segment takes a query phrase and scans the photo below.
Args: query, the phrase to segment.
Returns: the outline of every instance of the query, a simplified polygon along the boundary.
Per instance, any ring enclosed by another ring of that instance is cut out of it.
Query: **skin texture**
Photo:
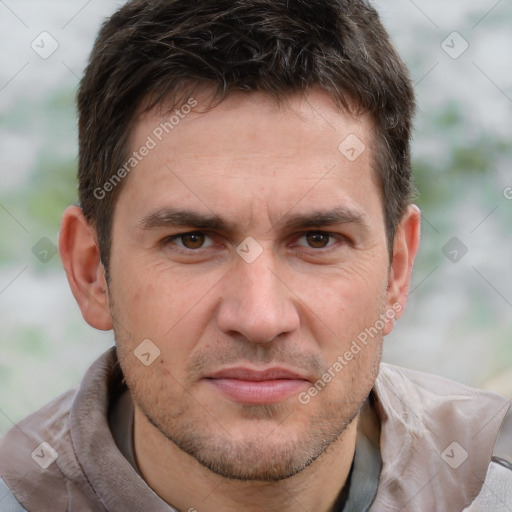
[[[158,143],[130,174],[119,197],[113,222],[110,279],[108,288],[93,231],[77,207],[71,207],[64,213],[60,249],[70,284],[87,322],[99,329],[114,329],[121,365],[135,402],[135,446],[137,461],[147,482],[163,499],[182,511],[292,510],[330,511],[346,480],[353,457],[358,413],[376,379],[383,337],[393,329],[393,320],[377,323],[387,311],[404,309],[412,266],[419,242],[420,211],[412,205],[406,210],[396,234],[392,262],[387,249],[381,194],[371,165],[372,121],[366,115],[355,117],[339,111],[324,92],[314,89],[304,98],[292,96],[280,107],[271,97],[258,93],[234,95],[207,113],[190,113]],[[259,370],[280,366],[301,376],[290,395],[272,403],[243,403],[224,394],[209,377],[222,369],[237,367]],[[298,399],[344,354],[362,331],[376,325],[382,328],[307,405]],[[131,146],[139,149],[165,117],[156,109],[137,118]],[[174,215],[172,225],[162,220],[165,209],[223,220],[206,228]],[[352,163],[337,148],[352,133],[366,145],[366,150]],[[161,353],[148,367],[141,363],[133,351],[148,338]],[[249,264],[235,251],[248,236],[259,244],[248,246],[250,255],[261,254]],[[345,214],[331,225],[317,216],[326,211]],[[201,231],[194,237],[176,236]]]

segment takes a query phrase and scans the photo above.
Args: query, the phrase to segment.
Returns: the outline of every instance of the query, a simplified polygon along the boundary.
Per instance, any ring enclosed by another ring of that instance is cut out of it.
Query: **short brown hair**
[[[79,200],[85,216],[96,230],[102,262],[108,270],[112,220],[116,199],[122,188],[122,183],[99,200],[97,192],[127,160],[129,141],[135,112],[150,98],[147,109],[169,100],[175,105],[189,96],[196,86],[211,86],[213,97],[220,101],[234,91],[264,91],[279,99],[294,93],[306,93],[311,87],[319,87],[327,91],[339,107],[348,111],[369,112],[375,123],[374,165],[382,192],[387,240],[391,252],[396,227],[413,194],[409,145],[414,111],[414,94],[407,69],[393,47],[376,11],[367,0],[131,0],[104,23],[97,38],[78,93],[79,125]]]

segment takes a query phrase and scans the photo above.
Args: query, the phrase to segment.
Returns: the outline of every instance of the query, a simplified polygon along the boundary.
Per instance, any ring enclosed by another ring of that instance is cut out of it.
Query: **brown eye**
[[[188,249],[199,249],[204,245],[206,236],[202,233],[187,233],[180,236],[181,241],[184,247]]]
[[[310,247],[318,249],[327,247],[329,244],[331,238],[329,234],[321,232],[308,232],[305,236],[307,243]]]

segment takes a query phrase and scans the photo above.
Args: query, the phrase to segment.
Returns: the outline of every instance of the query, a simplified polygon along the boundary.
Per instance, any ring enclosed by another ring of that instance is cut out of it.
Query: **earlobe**
[[[389,276],[388,287],[386,297],[386,306],[388,311],[393,311],[393,319],[398,319],[402,314],[405,308],[407,302],[410,285],[413,264],[418,250],[420,237],[421,212],[416,205],[409,205],[404,214],[397,228],[394,240],[393,249],[393,256]],[[385,326],[384,335],[389,334],[394,326],[392,321]]]
[[[59,239],[59,251],[71,290],[80,308],[85,321],[93,327],[102,330],[109,330],[113,327],[108,301],[107,285],[105,277],[105,270],[101,262],[99,251],[95,237],[94,231],[78,206],[70,206],[65,211],[62,218]]]

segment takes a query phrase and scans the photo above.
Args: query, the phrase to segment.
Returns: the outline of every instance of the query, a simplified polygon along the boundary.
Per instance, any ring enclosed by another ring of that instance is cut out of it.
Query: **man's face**
[[[131,145],[133,151],[146,144],[150,135],[157,144],[131,173],[117,202],[113,224],[109,293],[120,362],[136,405],[165,436],[205,466],[228,478],[278,480],[297,473],[325,451],[353,420],[375,381],[383,337],[391,328],[388,323],[383,330],[381,317],[391,305],[386,295],[389,269],[382,201],[371,163],[371,122],[366,116],[356,118],[339,112],[324,92],[312,91],[305,102],[296,96],[280,108],[269,96],[253,93],[231,97],[209,112],[189,114],[159,142],[153,131],[167,119],[153,111],[137,119]],[[160,355],[147,367],[133,353],[147,338],[160,350]],[[373,333],[348,360],[344,355],[366,328]],[[348,144],[354,146],[354,134],[367,148],[354,160],[362,146],[337,148],[349,135]],[[324,378],[317,394],[307,392],[314,383]],[[331,378],[322,377],[330,368]]]

